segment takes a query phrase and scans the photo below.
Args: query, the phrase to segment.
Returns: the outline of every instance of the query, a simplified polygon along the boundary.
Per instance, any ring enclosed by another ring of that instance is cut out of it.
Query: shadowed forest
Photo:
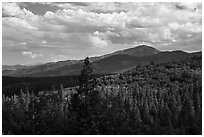
[[[2,106],[2,133],[6,135],[12,134],[52,135],[69,135],[73,134],[92,135],[123,135],[127,134],[142,135],[174,135],[202,135],[202,56],[196,57],[189,58],[176,62],[174,61],[166,63],[156,64],[153,62],[147,65],[138,65],[134,68],[128,71],[121,73],[98,76],[91,75],[93,71],[89,58],[86,58],[80,76],[70,77],[69,82],[54,83],[58,88],[43,89],[35,90],[27,88],[21,90],[18,87],[18,92],[13,92],[10,86],[9,94],[3,91]],[[69,85],[70,80],[73,84]],[[3,86],[5,84],[3,80]]]

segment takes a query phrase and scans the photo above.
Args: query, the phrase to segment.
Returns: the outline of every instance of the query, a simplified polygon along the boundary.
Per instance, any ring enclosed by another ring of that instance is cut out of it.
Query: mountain
[[[7,65],[2,65],[3,75],[13,75],[15,76],[24,74],[25,75],[29,74],[31,73],[48,71],[57,69],[63,66],[65,67],[74,64],[83,62],[83,60],[65,60],[67,61],[51,62],[43,64],[41,63],[42,64],[22,65],[13,65],[11,66]],[[91,57],[90,60],[92,62],[98,61],[100,60],[111,56],[120,54],[121,55],[129,55],[137,57],[142,56],[153,55],[159,53],[160,51],[152,47],[144,45],[141,45],[136,47],[127,49],[114,52],[115,53],[108,54],[101,56],[95,57]],[[60,73],[64,74],[63,72]]]
[[[113,53],[112,55],[116,55],[120,54],[123,55],[127,55],[139,57],[144,56],[150,56],[158,53],[162,51],[160,51],[152,47],[144,45],[142,45],[137,47],[136,47],[123,50],[118,51]]]
[[[144,45],[136,47],[119,51],[109,54],[103,56],[95,57],[90,58],[92,65],[94,69],[94,73],[102,74],[105,73],[114,73],[123,72],[132,68],[139,64],[141,65],[148,64],[153,61],[155,63],[163,63],[173,61],[179,61],[186,58],[196,56],[201,56],[202,54],[201,52],[193,53],[187,53],[182,51],[162,52],[158,50],[147,46]],[[27,77],[38,77],[57,76],[78,75],[79,75],[83,64],[83,60],[68,60],[66,61],[52,62],[40,65],[27,67],[22,68],[14,70],[3,70],[3,72],[2,72],[4,76]]]
[[[190,57],[197,56],[202,56],[202,54],[201,52],[193,53],[188,53],[181,51],[173,51],[171,52],[161,52],[157,54],[151,56],[133,57],[135,56],[125,55],[115,55],[104,59],[99,61],[95,62],[92,64],[95,70],[95,72],[100,73],[116,73],[123,72],[132,68],[139,64],[142,65],[150,64],[150,62],[154,62],[156,64],[169,62],[174,61],[179,61]]]
[[[19,66],[19,70],[15,65],[9,67],[5,65],[3,65],[3,72],[2,70],[3,75],[8,76],[27,76],[37,73],[43,73],[49,71],[47,72],[54,70],[56,70],[61,67],[66,66],[72,65],[77,63],[81,63],[84,61],[80,60],[65,60],[67,61],[52,62],[46,63],[46,64],[30,66],[23,66],[20,68]],[[11,68],[16,68],[14,69],[10,69]],[[9,68],[9,69],[5,69],[8,68]]]
[[[91,62],[100,60],[111,56],[120,54],[121,55],[128,55],[138,57],[144,56],[148,56],[156,54],[160,52],[162,52],[152,47],[144,45],[141,45],[133,48],[132,48],[121,50],[114,52],[110,54],[102,55],[104,56],[95,57],[91,57],[90,60]]]
[[[10,65],[12,66],[8,65],[3,65],[2,68],[2,70],[6,70],[9,71],[10,69],[10,71],[19,69],[23,69],[29,67],[26,65]]]

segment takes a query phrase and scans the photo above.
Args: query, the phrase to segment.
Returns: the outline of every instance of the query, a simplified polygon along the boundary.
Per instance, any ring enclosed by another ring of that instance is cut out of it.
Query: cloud
[[[96,55],[106,54],[117,50],[139,45],[141,43],[145,43],[151,45],[160,50],[178,49],[175,45],[184,45],[180,48],[190,50],[201,49],[202,47],[197,41],[202,41],[202,38],[197,36],[202,34],[202,3],[144,3],[134,2],[114,3],[116,2],[106,3],[91,2],[85,3],[36,3],[3,3],[2,5],[3,10],[2,27],[2,42],[3,50],[7,53],[29,51],[35,54],[41,52],[44,56],[42,58],[45,62],[49,60],[50,55],[64,55],[72,58],[76,57],[81,58],[92,55]],[[191,43],[195,43],[196,48],[186,45],[189,48],[185,48],[185,44],[187,40]],[[167,49],[164,44],[169,45]],[[31,55],[29,52],[27,55]]]
[[[52,3],[48,2],[19,2],[18,4],[20,8],[23,8],[21,9],[25,8],[30,11],[32,11],[33,14],[42,16],[43,15],[48,11],[55,12],[60,9],[61,9],[61,8],[57,6]]]
[[[163,24],[161,23],[159,18],[153,18],[149,16],[147,17],[139,17],[141,18],[135,17],[133,18],[127,22],[126,21],[126,26],[129,28],[140,28],[155,27],[162,26]]]
[[[54,62],[67,60],[70,58],[64,55],[51,55],[51,60],[49,61]]]
[[[3,12],[2,10],[3,15],[4,15],[7,16],[5,15],[10,16],[20,16],[24,15],[23,11],[21,11],[20,7],[15,3],[4,3],[2,4],[2,8]]]
[[[104,40],[97,36],[90,35],[89,38],[93,45],[100,48],[103,48],[108,46],[108,44],[106,40]]]
[[[30,52],[32,51],[22,51],[22,55],[28,56],[33,59],[37,57],[43,57],[43,54],[39,53],[41,54],[37,54]]]
[[[173,23],[169,23],[168,25],[171,29],[176,30],[180,30],[188,32],[197,33],[203,32],[202,31],[202,26],[198,24],[200,23],[194,23],[188,22],[184,24],[179,24],[175,22],[171,22]]]
[[[6,26],[8,26],[19,29],[25,29],[36,30],[37,28],[33,26],[28,22],[24,19],[14,17],[10,18],[9,17],[1,19],[3,20],[3,24]]]
[[[198,9],[201,9],[202,7],[201,3],[196,2],[192,3],[187,2],[185,3],[178,3],[175,5],[176,9],[185,10],[193,10],[194,11]]]
[[[17,3],[10,3],[4,2],[2,5],[2,11],[3,9],[2,14],[5,16],[13,16],[18,17],[33,16],[34,14],[32,12],[24,8],[22,10]]]

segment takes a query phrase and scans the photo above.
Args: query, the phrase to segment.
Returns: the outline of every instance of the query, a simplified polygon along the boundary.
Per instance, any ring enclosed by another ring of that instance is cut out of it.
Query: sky
[[[202,3],[152,3],[148,2],[144,3],[135,2],[131,3],[119,2],[68,2],[64,3],[60,2],[51,2],[39,3],[35,2],[31,3],[16,2],[12,3],[4,2],[2,4],[2,65],[9,65],[20,64],[27,65],[39,63],[54,62],[62,60],[82,59],[88,56],[98,56],[114,52],[115,51],[135,47],[144,44],[155,48],[162,51],[182,50],[187,52],[202,51]]]

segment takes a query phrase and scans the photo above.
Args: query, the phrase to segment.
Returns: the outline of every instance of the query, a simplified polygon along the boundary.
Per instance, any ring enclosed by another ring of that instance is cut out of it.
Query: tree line
[[[56,134],[60,135],[67,134],[78,134],[89,135],[94,134],[105,135],[109,134],[116,135],[134,134],[138,135],[147,134],[145,135],[162,134],[202,134],[202,91],[201,58],[193,58],[177,62],[158,64],[151,63],[150,65],[141,66],[137,66],[133,69],[124,73],[110,75],[92,79],[91,74],[93,70],[88,58],[86,58],[79,79],[79,85],[72,90],[66,90],[62,84],[58,90],[54,91],[47,95],[44,94],[36,95],[28,90],[17,95],[10,97],[3,96],[2,103],[2,130],[3,134],[44,134],[51,135]]]

